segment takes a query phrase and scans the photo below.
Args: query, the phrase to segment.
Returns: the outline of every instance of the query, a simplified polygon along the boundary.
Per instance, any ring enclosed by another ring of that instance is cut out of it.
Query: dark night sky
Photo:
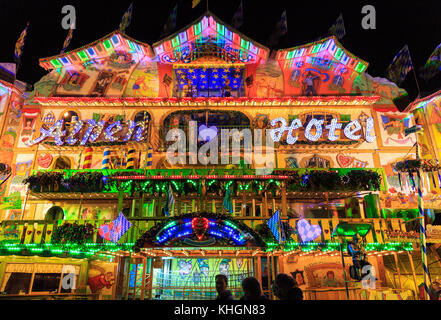
[[[409,1],[340,1],[292,0],[243,0],[244,10],[244,23],[239,31],[265,46],[285,7],[287,11],[288,33],[280,42],[278,48],[287,48],[308,43],[324,35],[341,12],[345,20],[346,36],[340,41],[347,50],[370,63],[367,71],[370,75],[384,77],[386,69],[397,52],[407,43],[416,69],[424,65],[429,56],[441,41],[441,1],[414,1],[411,6]],[[107,1],[101,0],[41,0],[37,1],[21,0],[0,0],[0,28],[2,32],[0,56],[0,62],[12,62],[15,43],[27,21],[31,22],[22,60],[22,66],[18,73],[18,79],[33,84],[46,73],[38,64],[38,59],[58,54],[61,48],[67,33],[61,26],[62,15],[61,10],[64,5],[70,4],[75,6],[77,15],[77,27],[68,51],[90,43],[117,29],[122,16],[132,0]],[[125,33],[140,41],[151,44],[159,40],[159,36],[174,4],[178,2],[177,30],[187,25],[204,13],[206,9],[206,0],[202,1],[195,9],[191,9],[191,0],[135,0],[132,22]],[[209,10],[229,24],[241,0],[209,0]],[[361,8],[367,4],[374,5],[377,13],[377,30],[363,30],[361,26],[362,13]],[[427,93],[441,89],[441,74],[427,83],[419,78],[421,90]],[[409,73],[402,87],[408,91],[411,98],[416,98],[417,91],[413,74]]]

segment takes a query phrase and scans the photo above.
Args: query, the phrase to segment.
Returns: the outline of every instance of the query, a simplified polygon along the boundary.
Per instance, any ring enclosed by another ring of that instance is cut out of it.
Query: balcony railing
[[[3,231],[3,235],[7,242],[22,244],[47,244],[52,242],[52,236],[56,228],[66,223],[71,223],[84,224],[89,223],[94,227],[93,236],[87,241],[91,243],[112,243],[100,237],[98,233],[98,228],[102,225],[111,222],[111,220],[60,220],[52,222],[41,220],[25,220],[21,221],[5,220],[0,225]],[[367,223],[371,223],[373,227],[371,231],[366,235],[366,242],[382,244],[393,241],[387,234],[393,231],[406,231],[406,226],[403,219],[382,219],[378,218],[360,219],[343,219],[334,218],[330,219],[305,219],[312,225],[320,225],[321,229],[321,235],[314,242],[316,244],[339,241],[331,237],[333,231],[339,222]],[[146,217],[142,218],[128,218],[132,225],[130,228],[117,243],[134,243],[142,234],[150,229],[156,224],[164,222],[168,217]],[[236,219],[240,220],[248,226],[253,229],[267,221],[268,217],[237,217]],[[298,219],[285,219],[295,230]],[[301,239],[296,233],[292,237],[292,242],[301,243]]]

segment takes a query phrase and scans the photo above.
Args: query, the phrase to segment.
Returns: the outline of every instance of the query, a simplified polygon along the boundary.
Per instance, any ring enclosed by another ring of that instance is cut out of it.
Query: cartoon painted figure
[[[110,289],[115,283],[115,276],[113,272],[106,272],[106,270],[100,266],[96,265],[93,265],[90,270],[89,273],[89,278],[87,283],[90,288],[91,292],[94,293],[100,292],[101,290],[105,288]]]
[[[314,88],[314,79],[320,78],[318,76],[314,76],[311,72],[308,72],[306,77],[303,82],[305,84],[306,84],[305,96],[314,95],[316,95],[316,92]]]
[[[105,287],[105,288],[110,289],[113,285],[115,281],[114,276],[112,272],[108,272],[104,274],[102,274],[88,279],[88,284],[93,294],[94,293],[99,292],[99,291]]]
[[[187,260],[179,260],[178,262],[179,270],[180,268],[179,273],[182,279],[184,278],[191,273],[192,265],[192,264],[191,260],[185,261]]]
[[[324,286],[331,287],[337,287],[339,286],[339,282],[335,279],[335,275],[333,271],[328,271],[325,277],[324,282]]]
[[[199,267],[201,274],[208,278],[209,276],[209,266],[206,261],[208,260],[206,259],[197,259]]]
[[[229,271],[230,267],[229,263],[231,262],[231,259],[223,259],[219,265],[219,272],[220,274],[224,274],[225,276],[229,277],[230,273]]]

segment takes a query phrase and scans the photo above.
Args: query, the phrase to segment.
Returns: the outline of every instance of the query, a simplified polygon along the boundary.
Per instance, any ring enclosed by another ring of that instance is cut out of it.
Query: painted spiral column
[[[92,159],[93,148],[89,147],[85,149],[85,156],[83,165],[83,169],[91,169]]]
[[[429,271],[427,265],[427,254],[426,237],[425,218],[422,199],[423,199],[422,189],[421,182],[421,177],[419,169],[417,170],[418,186],[418,207],[420,219],[420,232],[421,244],[422,264],[424,275],[424,279],[425,299],[429,301],[429,290],[428,283],[430,283]]]
[[[135,151],[135,149],[131,148],[128,151],[127,158],[127,162],[126,169],[134,169]]]
[[[104,149],[103,156],[102,165],[101,169],[111,169],[110,157],[111,153],[110,149],[107,147],[105,148]]]
[[[147,153],[146,169],[152,169],[152,161],[153,149],[150,147],[149,146]]]

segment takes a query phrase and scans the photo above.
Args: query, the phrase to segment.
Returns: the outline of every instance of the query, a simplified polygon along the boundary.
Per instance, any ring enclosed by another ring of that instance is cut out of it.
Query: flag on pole
[[[23,53],[23,49],[29,26],[29,22],[27,22],[27,24],[25,28],[22,32],[16,43],[15,48],[14,55],[14,59],[18,66],[19,66],[21,61],[21,57]]]
[[[99,234],[102,238],[115,243],[124,235],[131,226],[131,223],[126,219],[122,213],[119,213],[118,217],[114,220],[108,224],[104,224],[99,227],[99,231],[98,232]]]
[[[441,42],[428,59],[426,63],[420,71],[420,74],[423,79],[428,80],[429,80],[435,76],[441,69]]]
[[[283,226],[279,212],[279,210],[277,210],[274,214],[267,222],[267,224],[277,241],[280,243],[285,241],[285,235],[284,231]]]
[[[395,83],[399,85],[403,82],[408,72],[413,69],[413,65],[411,59],[407,43],[398,53],[394,58],[391,64],[387,70],[387,75],[388,79]]]
[[[74,22],[71,26],[71,28],[69,30],[65,40],[63,44],[63,49],[62,47],[61,53],[64,53],[69,45],[72,39],[73,35],[73,30],[75,29],[75,25]]]
[[[328,31],[330,35],[332,35],[336,36],[338,40],[342,39],[345,35],[346,33],[344,23],[343,16],[341,13],[334,23],[329,29]]]
[[[226,193],[224,198],[223,205],[227,212],[232,213],[233,213],[233,206],[231,198],[231,192],[229,184],[226,190]]]
[[[285,9],[282,14],[281,19],[276,25],[274,32],[271,35],[269,41],[269,46],[272,47],[278,44],[280,37],[286,34],[288,30],[287,21],[286,9]]]
[[[232,23],[231,23],[234,28],[238,29],[242,26],[243,22],[243,6],[242,1],[241,1],[239,6],[232,19]]]
[[[133,2],[132,2],[125,13],[124,14],[122,18],[119,26],[119,30],[124,33],[127,27],[130,25],[132,17],[133,7]]]
[[[196,7],[201,1],[202,0],[192,0],[192,9]]]
[[[164,211],[167,216],[170,216],[170,209],[171,209],[173,205],[175,200],[174,199],[172,191],[171,185],[169,185],[169,188],[167,192],[166,199],[166,203],[164,207]]]
[[[176,26],[177,16],[177,12],[178,4],[176,4],[171,13],[164,27],[160,37],[162,38],[167,36],[168,35],[174,30]]]

